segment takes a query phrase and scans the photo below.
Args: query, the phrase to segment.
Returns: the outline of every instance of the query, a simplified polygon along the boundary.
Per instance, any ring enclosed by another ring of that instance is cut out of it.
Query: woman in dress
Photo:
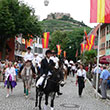
[[[15,69],[16,68],[12,67],[12,62],[9,62],[8,65],[8,67],[5,71],[5,86],[7,86],[7,93],[6,97],[9,97],[9,88],[11,88],[11,94],[13,91],[13,89],[16,85],[16,74]]]
[[[86,72],[83,68],[83,66],[84,65],[80,64],[80,67],[78,71],[77,71],[76,84],[78,83],[78,89],[79,97],[81,97],[83,89],[84,89],[86,80]]]

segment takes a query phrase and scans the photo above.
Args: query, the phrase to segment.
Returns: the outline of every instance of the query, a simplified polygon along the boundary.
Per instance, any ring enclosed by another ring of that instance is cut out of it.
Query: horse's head
[[[64,77],[63,72],[61,69],[54,69],[53,72],[51,79],[54,83],[59,84],[64,80],[64,79],[63,75]]]

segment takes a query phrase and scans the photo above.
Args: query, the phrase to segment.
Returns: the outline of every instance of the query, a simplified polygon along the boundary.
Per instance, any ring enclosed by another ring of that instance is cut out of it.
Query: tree
[[[85,66],[88,65],[90,65],[89,72],[89,73],[91,73],[92,67],[93,63],[94,64],[96,57],[97,53],[95,49],[94,51],[93,49],[89,51],[85,51],[84,54],[83,54],[79,57],[81,57],[81,60]],[[89,74],[89,76],[90,75],[92,74]]]
[[[23,37],[27,38],[28,40],[29,38],[29,36],[27,35],[39,36],[42,32],[41,26],[40,23],[39,23],[37,18],[34,14],[34,13],[33,9],[23,3],[21,3],[17,0],[1,0],[0,3],[0,39],[2,43],[0,43],[0,47],[2,47],[4,48],[1,48],[2,58],[3,60],[5,57],[5,53],[6,43],[7,39],[11,37],[15,37],[17,35],[22,33]]]
[[[84,28],[74,28],[73,31],[67,31],[61,32],[63,31],[57,31],[53,32],[53,34],[51,36],[51,41],[50,48],[56,50],[56,45],[59,44],[61,45],[61,48],[63,52],[65,50],[67,52],[67,56],[68,60],[72,60],[76,61],[75,54],[76,56],[76,53],[77,49],[79,54],[80,52],[80,48],[81,46],[80,45],[83,40],[84,32]],[[90,30],[90,28],[87,28],[87,32],[91,31]],[[72,48],[69,48],[70,47]],[[63,56],[63,53],[62,54]]]

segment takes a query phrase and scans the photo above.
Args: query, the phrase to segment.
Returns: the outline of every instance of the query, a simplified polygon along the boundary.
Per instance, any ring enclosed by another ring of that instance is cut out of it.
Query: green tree
[[[6,42],[8,38],[13,37],[14,37],[19,34],[22,33],[23,37],[27,38],[28,40],[29,38],[29,36],[27,35],[39,36],[42,32],[41,26],[40,23],[39,23],[37,18],[34,14],[34,10],[28,6],[23,3],[21,3],[17,0],[1,0],[0,3],[0,41],[3,43],[0,43],[0,47],[2,47],[4,48],[1,48],[2,58],[3,59],[5,58],[5,54]]]
[[[81,59],[82,62],[85,66],[90,65],[89,71],[90,75],[89,73],[89,79],[91,75],[92,65],[94,64],[96,57],[97,53],[95,49],[94,51],[93,49],[89,51],[85,51],[81,56],[80,55]]]
[[[67,31],[61,32],[63,31],[57,31],[53,32],[53,34],[51,36],[51,41],[50,48],[56,50],[56,45],[59,44],[61,45],[61,48],[64,52],[64,49],[67,53],[67,58],[70,60],[71,59],[75,61],[76,61],[75,54],[76,56],[76,53],[77,49],[79,54],[80,52],[81,45],[80,47],[80,45],[83,40],[84,32],[84,28],[74,28],[73,31]],[[87,28],[87,32],[91,31],[90,30],[90,28]],[[63,57],[63,52],[62,55]]]

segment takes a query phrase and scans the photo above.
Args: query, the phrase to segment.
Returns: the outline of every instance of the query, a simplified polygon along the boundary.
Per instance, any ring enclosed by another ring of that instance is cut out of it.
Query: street
[[[110,102],[103,100],[99,98],[97,99],[95,98],[95,94],[93,89],[87,81],[86,83],[86,87],[83,93],[83,95],[80,99],[79,96],[77,94],[77,88],[75,84],[75,78],[69,77],[68,78],[66,82],[66,84],[61,90],[62,93],[63,91],[63,95],[59,97],[56,97],[55,102],[55,110],[110,110]],[[34,110],[35,102],[35,88],[32,88],[31,93],[29,98],[27,100],[23,95],[23,87],[22,82],[18,82],[18,84],[14,90],[14,93],[7,98],[5,97],[6,95],[6,89],[0,88],[0,110]],[[44,104],[44,100],[42,103],[42,107]],[[1,83],[0,85],[2,85]]]

